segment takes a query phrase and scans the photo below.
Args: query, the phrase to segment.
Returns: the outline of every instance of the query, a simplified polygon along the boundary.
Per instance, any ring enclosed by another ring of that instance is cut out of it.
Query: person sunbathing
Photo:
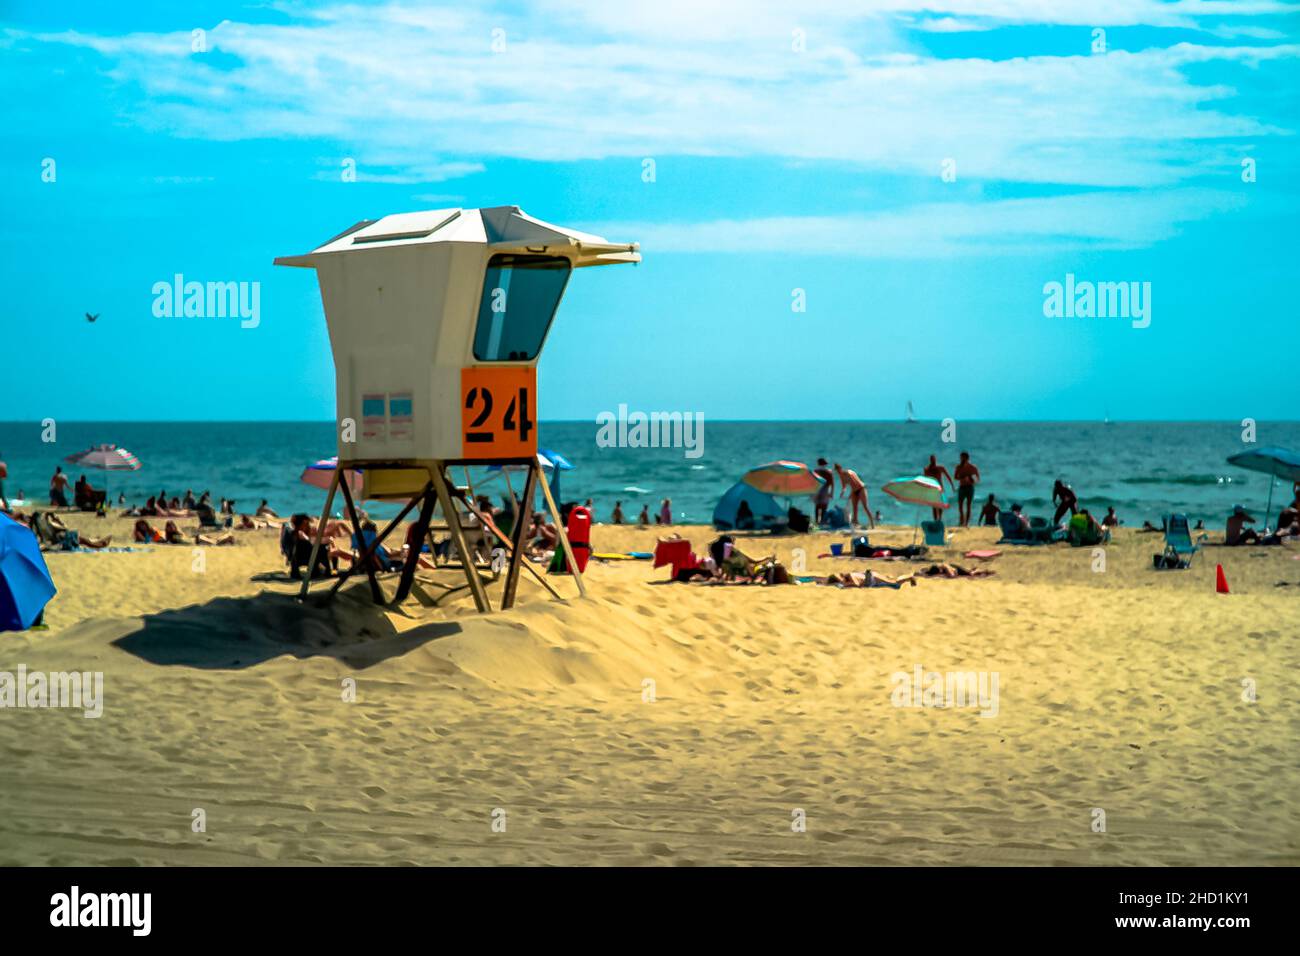
[[[53,513],[34,511],[29,519],[28,524],[36,535],[39,542],[69,550],[79,547],[84,547],[98,550],[108,546],[111,541],[111,535],[100,538],[82,537],[78,531],[70,528]]]
[[[283,522],[269,518],[253,517],[245,514],[239,516],[239,523],[236,527],[240,530],[257,530],[275,528],[280,528]]]
[[[162,534],[152,527],[152,525],[144,518],[140,518],[134,523],[132,535],[134,541],[142,543],[165,543],[166,540]]]
[[[283,532],[285,536],[283,541],[286,563],[290,564],[290,578],[300,580],[302,567],[311,567],[310,577],[330,577],[340,560],[352,561],[352,550],[340,548],[329,535],[324,538],[316,555],[316,565],[311,565],[315,534],[315,525],[307,514],[295,514]]]
[[[260,518],[279,518],[278,514],[270,507],[267,500],[263,499],[256,511],[256,515]]]
[[[1254,529],[1243,527],[1248,523],[1253,523],[1257,520],[1245,511],[1244,506],[1239,504],[1234,506],[1231,514],[1227,519],[1225,525],[1225,544],[1229,546],[1237,546],[1249,543],[1259,543],[1260,537]]]
[[[935,563],[917,572],[918,576],[951,578],[966,577],[981,577],[990,576],[996,573],[991,569],[978,567],[970,569],[963,566],[949,563]]]
[[[195,544],[203,546],[221,546],[232,545],[236,544],[235,537],[232,532],[226,531],[214,537],[200,533],[196,534],[195,539]]]
[[[900,589],[905,583],[914,587],[917,583],[915,574],[902,575],[894,579],[870,570],[864,572],[852,571],[829,575],[824,583],[835,586],[853,588],[882,588]]]
[[[170,544],[186,544],[187,540],[180,530],[174,520],[168,520],[165,525],[163,536],[166,542]]]

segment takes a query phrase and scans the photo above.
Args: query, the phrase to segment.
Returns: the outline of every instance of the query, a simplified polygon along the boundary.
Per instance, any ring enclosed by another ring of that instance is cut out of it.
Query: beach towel
[[[1000,556],[1002,552],[995,549],[987,550],[972,550],[965,553],[965,557],[982,560],[989,560]]]
[[[654,554],[654,569],[671,564],[671,575],[675,580],[682,569],[692,569],[698,566],[698,560],[693,552],[689,540],[683,538],[659,539]]]

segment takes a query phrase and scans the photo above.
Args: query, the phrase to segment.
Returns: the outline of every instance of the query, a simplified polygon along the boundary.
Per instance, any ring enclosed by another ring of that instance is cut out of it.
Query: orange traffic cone
[[[1229,588],[1222,565],[1218,564],[1216,567],[1216,592],[1222,594],[1226,594],[1230,593]]]

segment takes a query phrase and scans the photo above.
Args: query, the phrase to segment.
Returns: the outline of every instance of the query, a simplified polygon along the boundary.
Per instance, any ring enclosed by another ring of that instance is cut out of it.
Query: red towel
[[[693,568],[698,565],[698,559],[692,550],[689,540],[682,538],[673,539],[659,539],[654,555],[654,568],[671,565],[673,579],[677,576],[680,570]]]

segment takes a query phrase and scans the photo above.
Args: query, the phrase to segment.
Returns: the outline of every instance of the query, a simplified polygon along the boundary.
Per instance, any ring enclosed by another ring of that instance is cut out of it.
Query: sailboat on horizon
[[[907,404],[905,422],[907,424],[914,424],[919,422],[915,415],[912,401],[908,399]]]

